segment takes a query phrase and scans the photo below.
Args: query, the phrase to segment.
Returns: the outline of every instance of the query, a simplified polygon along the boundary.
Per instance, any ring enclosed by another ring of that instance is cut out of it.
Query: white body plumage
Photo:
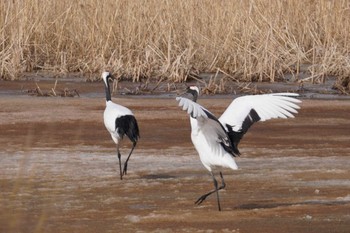
[[[129,115],[133,115],[133,114],[130,109],[127,108],[121,105],[113,103],[112,101],[106,101],[106,107],[104,113],[104,124],[109,133],[110,133],[113,140],[116,144],[118,144],[120,139],[120,135],[118,133],[118,128],[116,128],[116,119],[122,116]]]
[[[218,167],[216,166],[230,168],[234,170],[238,169],[238,168],[232,155],[227,152],[218,142],[216,135],[212,133],[210,128],[206,127],[206,121],[210,119],[205,119],[204,122],[190,117],[191,129],[191,139],[193,144],[199,155],[201,161],[205,168],[211,172],[213,168]]]

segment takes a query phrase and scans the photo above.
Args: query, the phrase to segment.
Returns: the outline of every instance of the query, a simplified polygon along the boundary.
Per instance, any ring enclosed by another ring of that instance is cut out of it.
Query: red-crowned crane
[[[209,110],[196,103],[199,93],[199,87],[192,86],[187,89],[188,93],[192,94],[193,100],[182,97],[175,97],[179,104],[190,116],[191,130],[191,139],[203,165],[211,174],[214,184],[214,189],[198,198],[195,204],[200,204],[211,194],[216,193],[218,209],[221,210],[219,195],[218,191],[226,187],[221,170],[218,171],[221,178],[221,185],[219,186],[214,174],[213,170],[220,169],[220,167],[229,168],[235,170],[238,168],[233,157],[240,155],[240,153],[237,146],[243,136],[254,123],[260,121],[264,121],[275,118],[294,118],[293,114],[297,114],[298,104],[302,102],[295,98],[299,94],[291,93],[282,93],[244,96],[234,99],[218,120]]]
[[[127,108],[111,101],[111,94],[110,89],[109,80],[115,78],[108,72],[102,72],[102,78],[105,84],[106,102],[106,107],[104,113],[104,124],[106,128],[110,134],[117,147],[117,153],[119,161],[120,179],[127,174],[127,170],[128,162],[133,151],[138,141],[139,137],[139,130],[138,126],[137,121],[132,112]],[[121,165],[121,156],[119,148],[119,143],[126,134],[133,144],[130,152],[124,164],[123,171]]]

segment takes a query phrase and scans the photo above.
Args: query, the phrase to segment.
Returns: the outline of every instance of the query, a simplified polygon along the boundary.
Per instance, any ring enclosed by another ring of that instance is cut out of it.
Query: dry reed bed
[[[58,97],[56,96],[65,97],[73,97],[78,96],[79,98],[79,91],[76,89],[72,89],[66,88],[58,90],[56,89],[57,85],[57,78],[54,85],[50,90],[42,90],[38,84],[36,83],[35,82],[36,87],[33,89],[29,89],[26,91],[28,95],[34,96],[51,97]]]
[[[0,1],[0,77],[7,79],[15,79],[25,72],[44,70],[60,74],[71,72],[80,72],[86,75],[98,73],[103,69],[108,69],[117,75],[139,81],[143,78],[162,79],[172,82],[186,81],[190,74],[201,72],[228,73],[228,78],[241,81],[276,81],[283,78],[286,73],[292,74],[298,79],[302,65],[306,66],[306,71],[311,81],[322,81],[329,75],[348,77],[350,73],[350,2],[346,0],[328,1],[329,0],[310,1],[290,0],[286,1],[272,0],[253,1],[225,0],[218,1],[208,0],[185,0],[181,1],[159,0],[84,0],[76,1],[64,0],[58,1],[28,0],[24,1],[15,0],[11,1]]]

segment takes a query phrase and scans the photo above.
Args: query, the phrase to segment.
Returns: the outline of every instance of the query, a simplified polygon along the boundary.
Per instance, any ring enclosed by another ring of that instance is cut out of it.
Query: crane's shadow
[[[302,205],[318,205],[331,206],[349,204],[350,202],[350,201],[340,200],[311,200],[307,201],[298,202],[284,203],[252,203],[244,204],[234,207],[233,209],[240,210],[244,210],[263,209],[269,209],[281,207],[295,206]]]
[[[160,173],[161,174],[151,174],[143,175],[139,178],[152,180],[155,179],[173,179],[178,177],[167,174],[164,174]]]

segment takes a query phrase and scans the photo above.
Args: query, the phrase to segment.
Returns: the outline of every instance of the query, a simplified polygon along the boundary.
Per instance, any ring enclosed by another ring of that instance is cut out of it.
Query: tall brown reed
[[[162,77],[172,81],[185,81],[190,72],[216,72],[220,70],[244,81],[261,80],[274,81],[283,78],[284,73],[290,73],[298,77],[300,65],[307,64],[310,75],[315,80],[330,75],[350,75],[350,4],[348,0],[329,1],[325,0],[308,0],[304,1],[294,0],[283,1],[277,0],[223,0],[219,1],[207,0],[181,0],[177,1],[165,0],[80,0],[76,1],[64,0],[56,1],[30,0],[24,1],[14,0],[12,1],[0,1],[0,75],[4,78],[14,79],[24,72],[30,72],[38,70],[47,70],[57,73],[80,72],[87,74],[99,73],[103,69],[108,69],[118,75],[128,77],[134,81],[138,81],[143,77],[158,79]]]

